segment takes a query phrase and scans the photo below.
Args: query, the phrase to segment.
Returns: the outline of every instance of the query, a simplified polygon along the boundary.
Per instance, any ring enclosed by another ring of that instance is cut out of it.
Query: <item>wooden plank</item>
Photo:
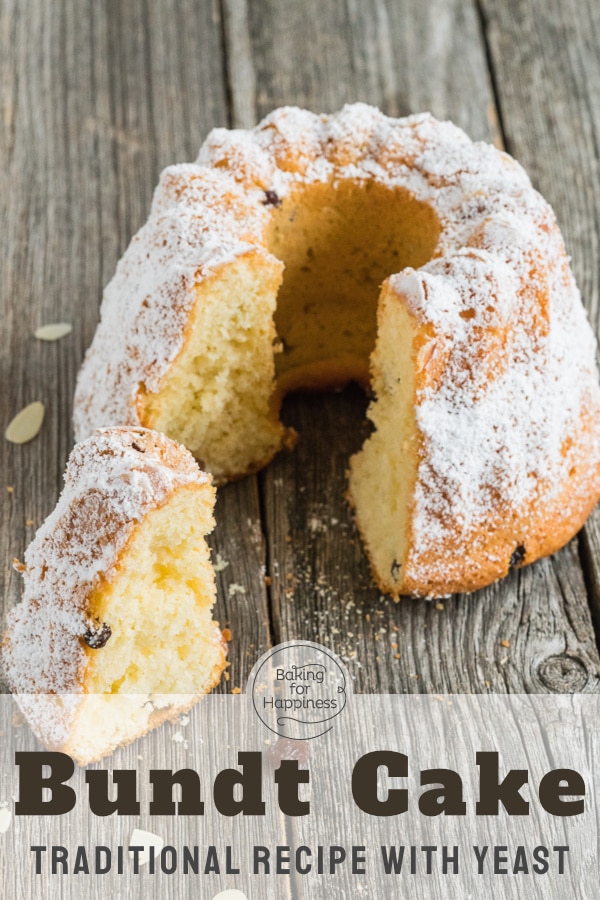
[[[582,561],[589,596],[593,619],[597,636],[600,635],[600,508],[596,507],[586,524],[580,535],[580,545]]]
[[[574,273],[596,334],[600,334],[600,171],[598,167],[600,140],[600,6],[590,0],[580,0],[574,7],[556,0],[516,0],[503,4],[481,0],[484,24],[508,148],[527,168],[535,185],[553,206],[570,254]],[[597,507],[582,532],[580,540],[581,554],[598,636],[600,632],[600,511]]]
[[[132,234],[145,221],[160,168],[170,163],[193,159],[209,128],[229,122],[223,65],[220,9],[217,0],[197,4],[191,0],[147,4],[140,0],[124,4],[107,0],[82,7],[71,0],[51,4],[7,2],[0,7],[0,83],[3,123],[0,133],[0,214],[3,225],[0,266],[0,296],[3,337],[0,347],[0,424],[3,429],[20,407],[37,398],[48,408],[42,432],[32,443],[19,447],[0,441],[0,503],[3,612],[20,597],[20,579],[9,564],[13,557],[21,557],[36,528],[53,507],[62,483],[62,471],[72,443],[71,416],[73,389],[78,366],[95,330],[100,296]],[[221,623],[232,620],[230,685],[243,685],[253,661],[268,645],[268,610],[261,568],[264,555],[256,480],[229,487],[219,499],[219,523],[213,541],[229,565],[219,576],[220,591],[216,614]],[[53,345],[36,341],[32,335],[39,323],[72,321],[74,333]],[[230,583],[239,584],[246,593],[227,594]]]
[[[237,128],[250,128],[255,124],[256,80],[252,57],[252,51],[248,26],[248,11],[247,0],[225,0],[222,5],[223,11],[225,45],[224,49],[231,106],[231,124]]]
[[[342,496],[348,455],[361,444],[365,402],[352,388],[341,395],[316,397],[297,395],[286,399],[283,420],[297,427],[302,437],[293,455],[281,455],[261,476],[268,536],[275,639],[308,638],[327,643],[348,660],[358,691],[503,691],[597,689],[600,667],[576,545],[469,598],[459,597],[438,605],[405,600],[396,606],[371,587],[367,565]],[[329,112],[354,99],[373,103],[396,115],[430,108],[437,116],[451,118],[474,137],[499,141],[496,113],[477,7],[460,2],[383,2],[320,2],[318,18],[311,15],[311,2],[272,2],[248,2],[247,25],[253,56],[257,119],[279,104],[293,104]],[[235,92],[237,59],[230,61],[230,86]],[[237,29],[243,28],[243,16],[238,15]]]
[[[254,51],[257,115],[261,117],[275,107],[286,104],[304,105],[317,112],[332,112],[347,102],[362,101],[376,105],[389,115],[401,115],[426,110],[441,118],[450,117],[475,139],[494,140],[497,136],[496,118],[476,11],[472,3],[463,3],[458,0],[428,0],[427,4],[412,0],[346,0],[345,4],[327,0],[319,5],[319,15],[315,16],[311,0],[295,3],[290,0],[251,0],[248,4],[248,26]],[[235,6],[240,0],[225,0]]]
[[[571,256],[574,273],[596,330],[600,329],[599,287],[600,269],[598,265],[599,249],[600,172],[598,168],[598,149],[600,138],[600,60],[597,53],[600,36],[600,7],[591,0],[582,0],[571,6],[558,0],[513,0],[503,4],[480,0],[484,16],[484,22],[508,150],[525,166],[535,186],[553,206]]]
[[[208,129],[229,122],[223,66],[220,11],[217,1],[171,0],[152,4],[137,0],[124,4],[107,0],[81,6],[72,0],[22,3],[10,1],[0,5],[0,99],[3,107],[0,134],[0,219],[3,224],[0,265],[0,296],[3,339],[0,343],[0,424],[3,429],[14,413],[29,400],[40,399],[48,405],[43,431],[32,443],[18,448],[0,440],[0,545],[3,563],[2,612],[18,600],[21,580],[8,564],[13,556],[20,557],[35,528],[54,506],[72,439],[70,409],[78,364],[93,335],[101,292],[133,232],[145,221],[159,171],[165,164],[194,158]],[[270,643],[264,575],[264,552],[256,478],[220,490],[217,510],[219,525],[210,540],[221,561],[216,618],[232,624],[229,682],[222,682],[221,691],[244,684],[252,664]],[[169,768],[179,754],[185,765],[188,738],[206,760],[215,756],[206,750],[215,741],[221,746],[228,736],[193,730],[205,711],[193,711],[184,744],[174,742],[178,726],[167,725],[152,737],[160,752],[146,763],[137,762],[150,744],[139,741],[116,756],[131,767],[155,763]],[[110,824],[85,814],[85,806],[43,832],[54,843],[74,848],[73,835],[88,835],[90,844],[128,842],[133,827],[158,828],[151,818]],[[36,878],[25,857],[25,877],[17,886],[10,864],[0,868],[0,897],[80,897],[79,883]],[[126,883],[130,897],[181,897],[181,887],[171,878],[126,880],[115,876],[113,887],[120,897]],[[74,323],[74,334],[55,344],[38,343],[31,335],[40,323],[64,320]],[[185,817],[162,831],[177,847],[191,840]],[[93,899],[107,894],[103,878],[87,882],[85,894]],[[283,835],[280,819],[269,811],[268,824]],[[266,885],[255,885],[252,896],[269,897]],[[236,747],[241,739],[233,731],[228,737]],[[16,851],[27,855],[27,840]]]

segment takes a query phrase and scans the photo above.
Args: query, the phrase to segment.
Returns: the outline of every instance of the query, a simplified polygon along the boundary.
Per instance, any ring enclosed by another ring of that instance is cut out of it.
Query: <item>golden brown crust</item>
[[[477,590],[507,575],[509,571],[556,552],[576,534],[600,498],[600,395],[593,365],[593,340],[575,319],[582,314],[558,230],[554,224],[552,232],[555,244],[552,260],[542,269],[538,254],[523,248],[522,271],[526,273],[505,321],[494,319],[491,327],[481,326],[470,312],[462,350],[458,336],[431,322],[428,311],[435,309],[434,282],[429,282],[425,305],[412,307],[405,286],[396,296],[396,302],[409,305],[415,321],[415,402],[417,411],[450,391],[452,395],[430,419],[441,434],[417,430],[416,452],[419,459],[419,479],[412,510],[407,550],[395,578],[377,569],[369,543],[370,534],[356,508],[355,515],[379,588],[397,599],[402,595],[433,597]],[[491,445],[503,426],[512,444],[495,458],[494,469],[483,471],[477,484],[480,445]],[[462,392],[471,405],[470,430],[458,437],[447,431],[447,420],[460,417]],[[460,456],[472,456],[477,467],[463,489],[476,500],[469,505],[460,499],[461,483],[454,477],[464,460]],[[431,466],[431,459],[440,456],[435,441],[460,440],[452,465]],[[558,359],[552,359],[544,348],[544,339],[550,340],[550,327],[560,334]],[[534,364],[530,370],[514,361],[525,341]],[[536,417],[519,419],[522,411],[530,408],[520,395],[529,392]],[[547,368],[540,377],[536,353]],[[499,383],[509,395],[503,397],[496,388]],[[515,430],[506,427],[513,417]]]

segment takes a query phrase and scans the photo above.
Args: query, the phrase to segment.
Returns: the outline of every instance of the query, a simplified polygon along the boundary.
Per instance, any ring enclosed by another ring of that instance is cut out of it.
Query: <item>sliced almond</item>
[[[430,361],[435,351],[437,344],[436,340],[432,340],[422,346],[417,355],[417,371],[422,371]]]
[[[41,326],[35,331],[34,335],[36,339],[49,342],[58,340],[71,333],[72,331],[72,325],[69,323],[53,323]]]
[[[159,855],[164,845],[164,840],[159,836],[154,833],[135,828],[131,833],[129,846],[140,846],[144,849],[138,853],[138,865],[144,865],[149,862],[152,848],[152,855],[155,856]],[[134,855],[130,850],[130,856]]]
[[[3,834],[7,832],[11,824],[12,816],[11,811],[7,808],[2,808],[0,811],[0,834]]]
[[[5,433],[5,438],[10,442],[16,444],[23,444],[32,440],[39,432],[44,418],[45,408],[42,402],[36,401],[29,404],[16,415],[9,424]]]
[[[213,896],[212,900],[248,900],[247,895],[240,891],[236,889],[227,889]]]

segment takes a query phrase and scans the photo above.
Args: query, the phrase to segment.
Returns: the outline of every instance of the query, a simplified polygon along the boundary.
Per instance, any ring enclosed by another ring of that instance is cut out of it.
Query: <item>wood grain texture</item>
[[[600,172],[598,166],[600,139],[600,61],[598,53],[600,42],[600,7],[594,2],[579,2],[570,8],[559,0],[515,0],[501,4],[488,0],[480,0],[499,106],[501,110],[507,148],[526,168],[535,186],[553,206],[571,256],[574,273],[596,331],[600,327],[599,290],[599,248]]]
[[[596,507],[586,524],[580,535],[580,550],[587,586],[594,625],[597,637],[600,633],[600,509]]]
[[[275,640],[304,637],[327,642],[348,661],[355,680],[355,689],[366,691],[540,691],[597,690],[600,668],[583,574],[576,542],[554,557],[470,597],[456,597],[439,605],[403,600],[397,607],[372,587],[366,561],[343,496],[348,457],[364,440],[364,401],[356,390],[337,397],[289,396],[283,410],[283,420],[299,429],[300,442],[293,456],[281,455],[261,476],[268,536]],[[248,3],[247,17],[253,51],[258,119],[276,105],[293,104],[331,112],[350,100],[365,100],[394,115],[429,109],[439,117],[452,119],[473,137],[502,143],[479,12],[474,3],[416,2],[319,3],[319,17],[310,17],[311,2]]]
[[[498,4],[488,0],[481,0],[482,16],[508,148],[527,168],[535,185],[553,206],[570,255],[574,273],[596,334],[600,333],[600,226],[600,54],[600,8],[597,3],[579,2],[573,10],[559,0],[514,0],[509,4]],[[597,507],[580,535],[580,549],[597,632],[600,626],[600,511]]]
[[[0,441],[0,503],[3,613],[13,605],[20,595],[20,579],[9,563],[21,555],[34,532],[53,507],[61,487],[64,464],[72,445],[71,412],[76,371],[97,324],[100,296],[130,238],[146,219],[160,169],[170,163],[193,159],[210,127],[229,124],[220,11],[217,1],[146,3],[141,0],[124,4],[107,0],[85,6],[67,0],[48,4],[8,2],[0,5],[0,83],[2,110],[0,142],[0,214],[4,227],[0,252],[0,298],[3,339],[0,344],[0,424],[3,428],[23,405],[38,398],[46,404],[46,419],[41,433],[31,444],[16,446]],[[251,664],[268,645],[268,613],[262,568],[264,554],[256,480],[229,487],[219,498],[219,525],[212,541],[230,565],[219,576],[220,589],[216,617],[223,623],[236,619],[230,656],[230,684],[244,684]],[[53,321],[73,322],[73,334],[51,345],[33,339],[36,326]],[[228,594],[229,583],[239,584],[245,593]]]
[[[251,128],[255,123],[256,93],[256,82],[248,24],[248,9],[247,0],[222,0],[224,27],[224,50],[226,62],[231,110],[231,124],[237,128]]]
[[[71,415],[73,389],[78,366],[95,330],[101,293],[133,233],[144,223],[160,169],[169,163],[193,159],[209,128],[230,123],[223,64],[220,8],[216,2],[104,2],[15,3],[0,4],[0,85],[2,109],[0,136],[0,219],[4,226],[0,254],[0,317],[3,339],[0,343],[0,423],[3,428],[23,404],[38,398],[47,404],[46,420],[40,436],[22,448],[0,441],[0,550],[3,563],[3,613],[13,605],[20,595],[20,577],[11,569],[10,560],[22,554],[35,529],[54,506],[61,484],[65,461],[72,444]],[[252,664],[270,643],[264,575],[264,552],[256,478],[220,490],[216,510],[220,524],[210,540],[224,567],[218,574],[218,602],[215,614],[223,626],[230,622],[234,635],[229,654],[229,682],[222,680],[220,691],[244,684]],[[134,827],[157,828],[151,819],[106,820],[88,816],[83,809],[54,822],[43,837],[58,845],[127,843]],[[30,866],[23,882],[15,885],[10,865],[1,866],[0,896],[10,898],[84,897],[122,896],[123,881],[116,877],[111,887],[97,879],[67,884],[36,879]],[[149,882],[138,878],[128,885],[128,897],[181,897],[181,887],[167,876]],[[169,768],[183,745],[172,743],[177,726],[166,725],[155,736],[159,750],[151,764]],[[35,341],[32,333],[40,323],[65,320],[74,323],[74,333],[53,345]],[[175,820],[163,836],[179,846],[190,840],[188,820]],[[143,745],[139,741],[117,754],[125,766],[136,768]],[[240,744],[240,735],[211,733],[210,742]],[[257,883],[252,895],[267,900],[269,887]],[[208,739],[201,731],[198,744]]]

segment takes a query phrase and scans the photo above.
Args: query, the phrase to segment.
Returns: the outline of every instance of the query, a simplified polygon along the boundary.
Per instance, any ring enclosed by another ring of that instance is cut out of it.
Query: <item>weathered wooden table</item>
[[[95,329],[101,292],[134,231],[144,222],[160,169],[170,163],[192,159],[211,126],[251,126],[274,107],[291,103],[318,111],[334,111],[347,101],[364,100],[395,116],[425,110],[458,123],[472,138],[497,142],[518,158],[555,208],[591,318],[600,325],[598,220],[600,216],[600,6],[593,0],[157,0],[93,0],[1,0],[0,7],[0,298],[2,309],[0,420],[2,429],[23,405],[38,398],[48,406],[42,432],[32,443],[19,447],[0,440],[1,549],[4,608],[18,601],[21,580],[11,567],[56,501],[72,440],[71,409],[76,370]],[[355,387],[338,394],[293,396],[286,401],[283,418],[301,433],[296,451],[280,455],[265,472],[220,490],[213,546],[227,564],[219,573],[218,619],[232,629],[230,680],[221,689],[243,688],[250,666],[270,644],[298,637],[324,642],[346,660],[359,692],[542,692],[598,691],[600,665],[594,621],[600,618],[600,510],[566,549],[473,596],[455,597],[440,604],[405,600],[396,605],[372,587],[365,557],[342,494],[348,457],[362,441],[366,400]],[[35,327],[53,321],[73,322],[74,333],[53,345],[34,340]]]

